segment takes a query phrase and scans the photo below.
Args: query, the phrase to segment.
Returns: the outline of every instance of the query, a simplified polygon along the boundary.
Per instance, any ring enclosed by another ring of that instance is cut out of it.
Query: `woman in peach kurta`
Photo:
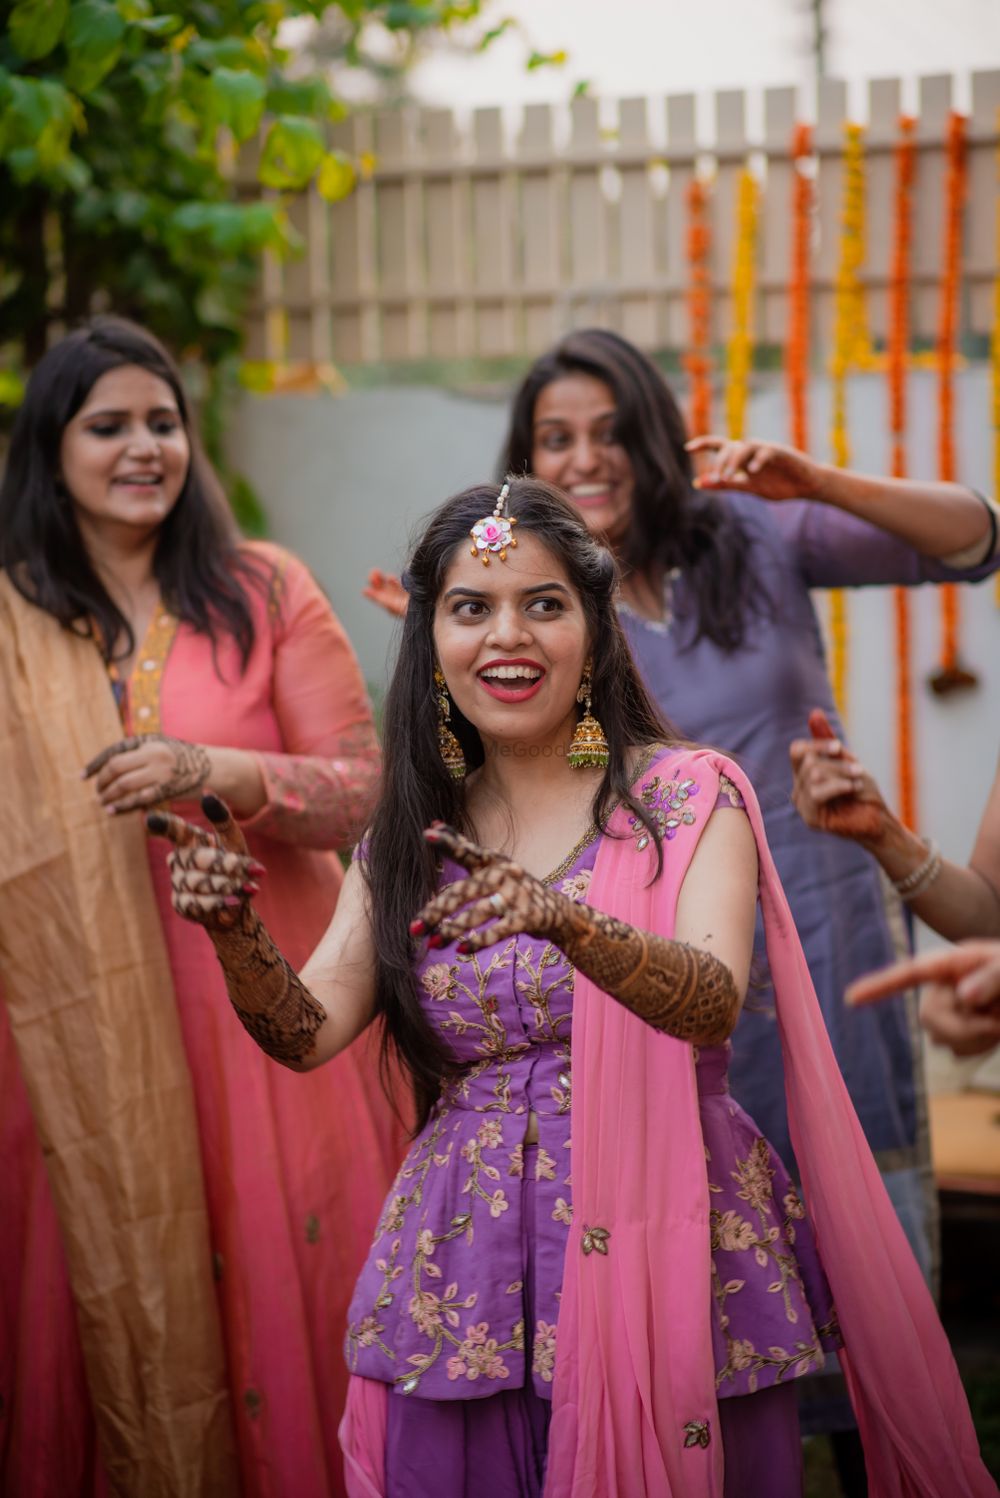
[[[343,876],[335,849],[351,846],[371,808],[380,764],[369,703],[350,643],[305,566],[275,546],[240,542],[215,501],[226,578],[238,578],[252,629],[196,627],[159,562],[170,520],[201,501],[208,484],[172,365],[142,330],[109,321],[69,338],[47,357],[48,407],[56,406],[69,369],[76,383],[52,459],[57,503],[72,510],[79,547],[132,631],[104,650],[99,630],[65,628],[47,581],[60,565],[55,546],[16,552],[31,517],[17,503],[18,454],[39,443],[30,390],[3,491],[4,534],[0,598],[0,776],[16,793],[8,799],[8,843],[0,883],[0,1353],[0,1490],[54,1498],[100,1493],[330,1497],[344,1491],[336,1434],[346,1382],[338,1336],[372,1221],[396,1163],[398,1132],[369,1047],[346,1052],[336,1074],[296,1079],[273,1068],[248,1038],[234,1048],[225,1014],[224,983],[209,942],[171,913],[167,868],[146,846],[139,810],[164,799],[193,815],[205,784],[235,789],[249,843],[269,873],[258,899],[288,949],[303,962],[329,921]],[[102,924],[109,895],[128,912],[122,941]],[[44,806],[45,834],[29,829]]]

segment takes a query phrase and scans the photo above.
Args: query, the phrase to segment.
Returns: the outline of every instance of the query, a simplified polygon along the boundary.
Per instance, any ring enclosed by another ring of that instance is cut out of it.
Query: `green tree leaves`
[[[69,10],[69,0],[20,0],[12,9],[9,20],[9,38],[15,50],[24,61],[34,61],[46,56],[54,49],[60,40]]]

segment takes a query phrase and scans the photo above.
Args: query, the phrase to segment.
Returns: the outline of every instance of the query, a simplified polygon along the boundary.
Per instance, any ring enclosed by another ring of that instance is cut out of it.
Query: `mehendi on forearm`
[[[458,940],[458,952],[476,951],[523,931],[548,940],[560,948],[575,968],[647,1023],[683,1041],[708,1045],[721,1044],[731,1033],[739,1013],[740,998],[731,970],[712,954],[683,943],[645,932],[582,903],[577,903],[512,862],[475,845],[452,829],[437,823],[424,834],[429,841],[471,871],[467,878],[441,888],[410,927],[415,938],[429,933],[429,944]]]
[[[707,1045],[721,1044],[731,1033],[739,1013],[740,998],[730,969],[712,954],[684,943],[649,934],[585,905],[566,900],[566,910],[551,935],[577,970],[653,1027],[682,1040]]]
[[[278,1062],[292,1066],[301,1065],[315,1051],[317,1034],[328,1016],[283,956],[253,908],[247,904],[240,910],[238,923],[230,929],[208,929],[225,976],[229,998],[243,1026],[261,1049]]]

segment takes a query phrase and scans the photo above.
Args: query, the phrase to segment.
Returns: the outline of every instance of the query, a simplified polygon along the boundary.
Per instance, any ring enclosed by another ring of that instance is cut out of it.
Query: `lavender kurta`
[[[894,954],[876,864],[859,845],[807,828],[791,802],[790,740],[806,735],[809,710],[821,706],[840,732],[809,588],[980,579],[996,569],[998,559],[961,573],[929,560],[877,528],[829,506],[805,501],[773,504],[748,495],[723,496],[744,523],[750,543],[749,567],[778,605],[776,619],[752,619],[745,647],[728,656],[704,637],[694,645],[683,576],[674,582],[672,624],[651,625],[623,607],[622,621],[642,677],[663,712],[684,735],[732,753],[756,785],[771,850],[797,926],[837,1057],[871,1147],[885,1172],[912,1170],[926,1161],[915,1043],[903,999],[848,1012],[841,999],[849,981],[892,960]],[[780,1048],[770,994],[751,995],[734,1037],[733,1091],[786,1161],[794,1163],[785,1113]],[[901,1214],[925,1269],[929,1267],[926,1236],[921,1230],[917,1192]]]
[[[453,944],[428,952],[417,971],[427,1017],[463,1065],[405,1159],[384,1210],[349,1313],[347,1356],[352,1372],[391,1384],[397,1393],[433,1400],[475,1399],[531,1383],[540,1397],[551,1398],[564,1258],[573,1205],[570,1162],[573,970],[560,950],[524,934],[477,954],[460,955]],[[729,1094],[726,1078],[729,1046],[703,1049],[697,1057],[700,1116],[709,1178],[714,1347],[719,1397],[755,1392],[820,1366],[835,1334],[829,1293],[800,1201],[781,1162]],[[669,754],[651,766],[644,794],[664,829],[666,857],[678,823],[694,821],[687,790],[698,786],[669,780]],[[595,832],[548,879],[571,898],[585,900],[600,841]],[[539,1123],[532,1193],[524,1191],[524,1135],[531,1110]],[[727,783],[719,807],[741,806],[736,788]],[[525,1325],[525,1281],[533,1279],[530,1324]],[[445,863],[443,884],[465,876],[456,865]],[[530,1201],[533,1223],[521,1221]]]

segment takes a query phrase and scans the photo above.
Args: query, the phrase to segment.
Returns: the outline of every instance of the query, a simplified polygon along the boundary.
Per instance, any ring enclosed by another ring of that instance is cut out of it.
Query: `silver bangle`
[[[934,839],[925,839],[926,857],[908,874],[901,879],[891,881],[898,894],[906,901],[914,899],[928,887],[940,873],[942,862],[941,852]]]

